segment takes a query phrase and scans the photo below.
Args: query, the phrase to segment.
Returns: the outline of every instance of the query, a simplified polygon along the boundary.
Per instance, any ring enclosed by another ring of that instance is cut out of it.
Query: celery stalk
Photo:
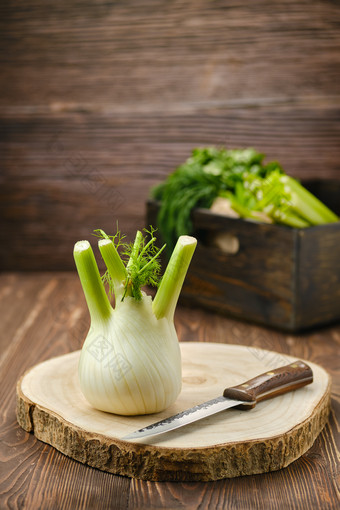
[[[280,209],[276,209],[270,214],[276,222],[295,228],[306,228],[310,226],[310,223],[296,214],[292,211],[288,209],[283,210],[285,211],[280,211]]]
[[[297,181],[291,177],[286,175],[280,178],[291,194],[292,205],[297,212],[309,222],[314,225],[337,222],[339,219],[330,209],[312,194]]]

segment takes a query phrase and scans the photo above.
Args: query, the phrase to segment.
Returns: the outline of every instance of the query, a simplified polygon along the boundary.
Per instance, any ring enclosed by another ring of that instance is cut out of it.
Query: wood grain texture
[[[252,101],[259,97],[266,102],[275,99],[286,101],[295,97],[338,96],[337,79],[339,75],[339,36],[338,32],[339,10],[336,2],[295,0],[250,2],[246,0],[232,3],[221,0],[211,3],[182,0],[168,2],[161,0],[135,0],[112,2],[82,0],[71,5],[63,0],[52,6],[38,0],[28,4],[21,0],[14,7],[9,2],[3,2],[0,11],[4,29],[2,39],[7,45],[7,51],[2,58],[8,81],[4,80],[1,90],[1,103],[6,106],[45,105],[60,101],[60,103],[105,105],[119,103],[118,109],[132,103],[142,107],[151,103],[159,106],[197,101]]]
[[[6,1],[0,5],[0,62],[2,73],[0,84],[0,148],[2,156],[0,168],[0,264],[5,270],[73,269],[69,246],[98,226],[111,231],[117,220],[130,239],[143,224],[145,203],[151,186],[159,182],[189,155],[193,147],[200,145],[252,146],[268,155],[268,159],[278,159],[288,172],[299,177],[314,176],[339,179],[340,143],[339,57],[340,39],[338,28],[340,12],[337,2],[317,0],[283,0],[194,2],[190,0],[135,0],[113,2],[80,0],[71,4],[62,0],[55,5],[37,0],[19,1],[14,3]]]
[[[196,309],[178,308],[175,319],[180,341],[209,341],[245,345],[278,352],[283,361],[287,355],[312,361],[324,367],[332,376],[332,398],[330,419],[310,450],[287,468],[276,472],[208,483],[198,482],[187,483],[153,482],[134,480],[101,472],[71,460],[22,430],[16,422],[15,411],[15,385],[21,374],[36,363],[80,348],[89,325],[86,307],[79,281],[75,274],[57,273],[42,273],[30,274],[11,273],[0,275],[0,343],[1,349],[0,372],[0,396],[1,408],[0,423],[1,455],[4,462],[0,467],[0,508],[80,509],[98,508],[103,510],[113,505],[120,509],[164,508],[171,509],[223,509],[233,508],[240,510],[247,508],[266,510],[320,508],[333,510],[338,507],[339,491],[337,480],[339,473],[339,448],[340,384],[338,354],[340,347],[340,327],[335,326],[297,335],[287,334],[243,323]],[[261,360],[269,367],[275,360],[269,356]],[[8,310],[16,320],[6,320]]]
[[[317,324],[322,316],[327,323],[327,317],[339,320],[340,316],[340,262],[336,247],[340,246],[340,230],[335,227],[340,225],[334,224],[328,225],[326,231],[318,228],[299,232],[299,264],[297,270],[297,289],[296,322],[302,324]]]

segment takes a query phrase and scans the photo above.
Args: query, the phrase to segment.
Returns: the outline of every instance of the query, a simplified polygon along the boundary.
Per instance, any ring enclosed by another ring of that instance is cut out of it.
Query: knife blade
[[[298,360],[291,364],[272,370],[266,372],[236,386],[230,387],[224,390],[223,395],[200,404],[140,429],[133,432],[123,437],[122,440],[132,440],[161,434],[178,428],[201,419],[231,408],[246,410],[252,409],[259,402],[287,392],[295,390],[313,382],[313,371],[304,361]]]

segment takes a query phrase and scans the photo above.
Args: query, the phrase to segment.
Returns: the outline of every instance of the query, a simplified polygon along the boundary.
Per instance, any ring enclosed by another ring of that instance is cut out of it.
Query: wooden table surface
[[[129,509],[175,509],[179,508],[200,509],[293,509],[336,508],[339,503],[338,468],[338,435],[340,404],[339,356],[340,342],[340,324],[297,335],[283,333],[229,319],[200,310],[179,307],[176,313],[176,325],[180,341],[193,341],[230,343],[254,346],[302,358],[318,363],[330,373],[333,379],[332,410],[329,422],[308,452],[284,470],[265,474],[206,483],[189,483],[147,482],[116,476],[93,469],[68,458],[51,447],[36,440],[33,435],[25,432],[18,426],[15,413],[15,384],[22,373],[36,363],[80,348],[89,324],[89,318],[77,275],[73,273],[2,273],[0,277],[0,333],[1,371],[0,399],[1,405],[0,508],[51,509],[106,508]]]

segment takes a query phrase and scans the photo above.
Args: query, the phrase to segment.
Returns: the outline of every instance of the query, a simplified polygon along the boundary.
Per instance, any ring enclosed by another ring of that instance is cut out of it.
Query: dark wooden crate
[[[198,239],[198,246],[192,261],[181,295],[182,302],[195,306],[202,306],[208,309],[245,320],[251,321],[294,332],[340,320],[340,223],[331,224],[302,229],[296,229],[283,226],[251,222],[240,219],[233,219],[213,213],[205,209],[195,209],[192,215],[195,234]],[[321,181],[316,182],[303,183],[338,213],[340,204],[340,182]],[[227,253],[213,244],[215,237],[228,234],[239,246],[237,253]],[[158,202],[149,199],[147,203],[147,224],[157,225]]]

